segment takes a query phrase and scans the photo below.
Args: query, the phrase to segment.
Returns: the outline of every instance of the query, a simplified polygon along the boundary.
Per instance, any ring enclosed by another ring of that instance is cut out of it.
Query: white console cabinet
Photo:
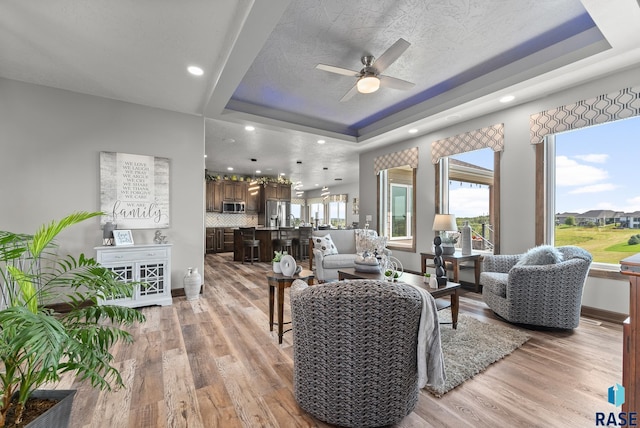
[[[171,286],[171,244],[155,244],[151,245],[113,246],[96,247],[97,256],[96,261],[115,272],[119,280],[126,282],[142,282],[143,284],[135,287],[134,293],[131,298],[116,298],[108,300],[105,303],[130,307],[135,307],[157,305],[172,305]]]

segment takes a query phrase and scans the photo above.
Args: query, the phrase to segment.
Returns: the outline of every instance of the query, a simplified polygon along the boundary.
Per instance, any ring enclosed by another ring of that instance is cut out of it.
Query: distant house
[[[576,223],[578,222],[577,218],[579,214],[580,213],[572,212],[567,212],[563,213],[560,213],[556,214],[556,225],[562,224],[566,224],[565,223],[568,217],[572,217],[576,218]]]
[[[591,210],[584,213],[576,215],[576,220],[577,224],[581,226],[585,226],[590,224],[594,224],[598,226],[604,226],[608,224],[616,224],[616,215],[620,213],[612,210]]]
[[[636,229],[640,228],[640,211],[636,211],[629,213],[620,213],[620,223],[621,227],[632,228]]]

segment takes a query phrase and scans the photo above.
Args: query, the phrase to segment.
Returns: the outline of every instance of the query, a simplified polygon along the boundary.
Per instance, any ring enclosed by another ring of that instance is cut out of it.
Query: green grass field
[[[640,253],[640,244],[632,245],[627,244],[628,239],[633,235],[640,233],[639,229],[616,229],[612,226],[598,227],[585,227],[560,225],[555,228],[555,246],[570,245],[576,245],[590,252],[593,256],[595,262],[618,264],[623,259],[635,253]]]

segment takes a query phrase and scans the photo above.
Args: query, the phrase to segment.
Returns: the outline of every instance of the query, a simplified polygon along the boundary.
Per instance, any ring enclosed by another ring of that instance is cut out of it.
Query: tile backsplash
[[[211,213],[206,213],[205,223],[206,227],[227,227],[250,226],[257,226],[259,216],[256,214],[233,214]]]

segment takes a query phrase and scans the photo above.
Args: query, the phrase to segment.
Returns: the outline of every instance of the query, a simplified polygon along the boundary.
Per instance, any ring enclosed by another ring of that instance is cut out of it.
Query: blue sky
[[[631,212],[640,210],[640,117],[632,118],[558,134],[556,136],[556,213],[571,212],[583,212],[594,209],[610,209],[616,211]]]

